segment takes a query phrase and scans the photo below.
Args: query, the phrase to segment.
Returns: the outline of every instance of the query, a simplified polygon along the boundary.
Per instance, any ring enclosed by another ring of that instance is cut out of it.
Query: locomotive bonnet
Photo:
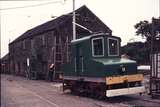
[[[71,61],[68,63],[63,65],[63,89],[69,89],[72,91],[78,92],[78,91],[82,90],[92,94],[94,94],[90,92],[99,93],[99,95],[104,95],[108,97],[123,95],[130,94],[141,93],[145,91],[143,86],[141,82],[143,79],[143,75],[138,73],[137,68],[137,62],[129,59],[121,58],[121,52],[120,48],[121,44],[121,39],[118,37],[113,36],[109,35],[106,33],[99,33],[97,34],[93,34],[79,39],[73,40],[71,42]]]

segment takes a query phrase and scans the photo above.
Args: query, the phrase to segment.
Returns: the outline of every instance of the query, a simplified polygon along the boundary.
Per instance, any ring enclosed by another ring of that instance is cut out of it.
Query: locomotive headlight
[[[123,65],[122,70],[124,73],[126,70],[126,69]]]
[[[120,65],[122,73],[123,72],[127,71],[126,70],[126,69],[124,65]]]
[[[120,65],[120,70],[121,72],[125,72],[126,71],[126,67],[124,65]]]

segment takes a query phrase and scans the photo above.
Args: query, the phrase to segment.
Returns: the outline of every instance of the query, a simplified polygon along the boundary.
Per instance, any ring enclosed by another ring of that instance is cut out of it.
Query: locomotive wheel
[[[105,93],[105,89],[106,91],[105,85],[101,84],[94,84],[90,83],[92,84],[81,82],[77,82],[73,84],[72,85],[70,89],[72,94],[80,96],[85,96],[90,97],[96,99],[102,100],[106,98]]]
[[[95,93],[95,98],[101,100],[105,99],[106,98],[105,94],[105,90],[103,88],[99,87],[97,87]]]
[[[91,94],[90,92],[91,95],[89,96],[96,99],[102,100],[106,98],[105,93],[105,89],[106,91],[105,85],[104,87],[101,83],[101,85],[97,85],[96,87],[92,87],[90,90]]]
[[[79,95],[77,96],[81,95],[82,92],[83,94],[83,88],[80,84],[76,83],[71,87],[71,93],[75,95]]]
[[[69,90],[71,90],[71,94],[77,95],[78,94],[78,90],[75,89],[75,87],[73,87]]]
[[[77,88],[75,82],[73,85],[72,83],[70,90],[71,90],[71,94],[75,94],[74,95],[78,94],[78,89],[77,91],[78,86]]]

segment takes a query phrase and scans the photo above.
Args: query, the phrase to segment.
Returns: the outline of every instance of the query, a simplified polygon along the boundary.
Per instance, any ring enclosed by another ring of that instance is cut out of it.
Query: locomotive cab
[[[71,60],[68,64],[64,64],[63,69],[64,78],[63,85],[64,90],[68,88],[75,91],[76,90],[81,90],[89,92],[89,91],[94,92],[98,92],[101,94],[99,95],[105,94],[105,96],[110,97],[130,94],[141,93],[145,91],[143,84],[142,86],[143,75],[138,73],[137,70],[137,66],[136,62],[132,60],[126,59],[120,57],[120,45],[121,39],[118,37],[112,36],[105,33],[101,33],[97,34],[93,34],[89,36],[74,40],[71,43],[71,47],[72,51],[71,56]]]

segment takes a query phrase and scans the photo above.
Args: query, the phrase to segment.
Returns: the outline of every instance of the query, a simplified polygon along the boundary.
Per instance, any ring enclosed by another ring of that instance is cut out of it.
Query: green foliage
[[[142,37],[146,37],[147,41],[150,41],[152,36],[155,40],[159,35],[160,33],[160,17],[158,18],[152,18],[152,22],[149,22],[145,20],[143,21],[141,21],[134,26],[136,30],[136,35],[141,35]]]
[[[126,45],[122,47],[122,54],[128,54],[126,55],[130,56],[131,59],[136,60],[138,64],[149,64],[149,59],[150,61],[149,56],[150,52],[150,48],[148,48],[147,43],[137,42],[133,42],[135,43],[129,43]]]
[[[150,58],[149,59],[151,48],[151,42],[153,46],[152,50],[153,49],[155,51],[160,50],[160,21],[160,17],[158,18],[152,18],[152,21],[151,22],[144,20],[145,21],[141,21],[134,26],[136,30],[136,35],[139,36],[139,35],[146,38],[146,43],[136,42],[127,44],[126,46],[122,47],[122,54],[126,54],[130,56],[132,60],[133,59],[135,60],[140,64],[149,64]],[[150,41],[152,40],[153,42]]]
[[[146,21],[141,21],[134,26],[137,30],[136,33],[136,35],[141,35],[143,38],[144,36],[147,37],[151,36],[151,31],[152,33],[151,28],[151,23],[149,23],[149,22],[145,20]]]

